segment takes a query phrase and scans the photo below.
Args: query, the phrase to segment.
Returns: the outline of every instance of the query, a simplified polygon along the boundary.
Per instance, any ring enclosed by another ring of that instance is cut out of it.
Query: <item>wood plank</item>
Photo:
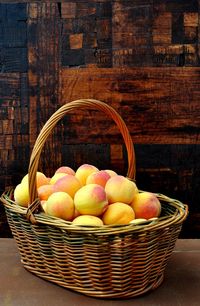
[[[29,126],[30,142],[30,148],[32,149],[36,139],[41,129],[41,128],[50,116],[56,110],[59,97],[58,87],[59,85],[59,43],[60,27],[58,15],[58,5],[55,3],[29,3],[28,6],[29,17],[28,22],[28,52],[29,66],[30,68],[28,74],[30,90],[30,118],[31,118]],[[51,169],[51,165],[58,162],[61,157],[59,149],[59,140],[53,136],[48,139],[43,156],[40,167],[46,169]],[[51,151],[51,164],[49,164],[49,152],[56,146],[58,150],[57,152]]]
[[[159,68],[93,69],[62,69],[61,76],[61,83],[62,97],[61,104],[80,98],[95,98],[106,102],[113,106],[121,115],[125,121],[131,133],[134,143],[153,143],[196,144],[200,144],[200,106],[199,102],[200,92],[200,68],[166,68]],[[92,142],[103,143],[110,142],[110,138],[114,143],[119,141],[119,135],[113,123],[109,120],[105,120],[104,115],[96,112],[77,111],[75,115],[70,115],[65,124],[65,143]]]

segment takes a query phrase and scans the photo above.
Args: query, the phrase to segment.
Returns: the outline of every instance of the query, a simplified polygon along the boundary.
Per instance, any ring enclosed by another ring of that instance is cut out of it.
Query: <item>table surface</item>
[[[86,296],[66,289],[42,279],[25,270],[21,263],[16,244],[14,239],[0,238],[0,306],[91,306],[116,306],[120,305],[155,306],[162,306],[166,305],[171,306],[200,306],[200,239],[178,240],[174,250],[166,268],[164,281],[159,288],[142,296],[134,298],[122,300],[100,299]]]

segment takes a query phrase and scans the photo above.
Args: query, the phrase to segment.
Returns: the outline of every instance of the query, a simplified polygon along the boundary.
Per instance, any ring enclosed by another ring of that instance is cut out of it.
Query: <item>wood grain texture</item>
[[[99,99],[108,103],[114,107],[120,113],[127,124],[133,138],[134,143],[157,143],[200,144],[199,134],[200,130],[200,106],[199,102],[200,94],[200,72],[199,68],[164,68],[157,68],[95,69],[73,70],[62,70],[61,86],[62,94],[62,99],[61,104],[76,99],[89,97]],[[91,118],[94,113],[80,112],[68,118],[68,124],[66,124],[65,141],[73,143],[82,142],[109,142],[111,138],[113,142],[119,141],[119,135],[114,125],[110,124],[110,120],[105,121],[104,115],[99,113],[95,115],[95,119]]]
[[[29,17],[28,22],[28,50],[29,70],[28,75],[29,79],[30,101],[30,121],[29,125],[30,143],[29,143],[31,150],[39,133],[39,132],[44,124],[57,108],[59,96],[58,90],[59,78],[59,41],[60,31],[58,13],[58,6],[54,3],[29,3],[28,6]],[[59,161],[61,157],[59,147],[59,140],[52,135],[48,140],[46,144],[41,165],[40,164],[41,169],[49,169],[50,172],[52,166],[53,168],[54,163]],[[49,154],[51,157],[51,164],[49,161]],[[57,152],[53,149],[58,148]]]

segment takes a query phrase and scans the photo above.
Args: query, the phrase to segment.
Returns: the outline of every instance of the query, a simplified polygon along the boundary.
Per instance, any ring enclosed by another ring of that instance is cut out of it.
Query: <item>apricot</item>
[[[105,190],[108,198],[109,203],[121,202],[126,204],[130,204],[132,201],[134,197],[138,192],[138,189],[135,183],[132,181],[123,176],[119,175],[118,175],[110,178],[107,182],[105,186]]]
[[[103,222],[105,225],[114,224],[121,225],[131,223],[129,222],[135,219],[135,215],[134,211],[131,206],[120,202],[115,202],[117,203],[110,204],[107,208],[102,217]]]
[[[75,207],[73,218],[74,219],[79,216],[80,216],[80,214],[76,208]]]
[[[69,174],[63,173],[55,173],[51,178],[49,182],[49,184],[53,184],[52,185],[56,183],[57,180],[68,175]]]
[[[37,190],[38,192],[38,196],[41,201],[43,200],[47,200],[50,195],[54,192],[53,187],[53,185],[47,184],[49,185],[44,185],[40,186]]]
[[[46,214],[46,205],[47,201],[46,200],[42,200],[41,203],[43,209]]]
[[[111,177],[118,175],[115,171],[109,169],[105,169],[107,170],[103,170],[106,171],[110,176]]]
[[[90,215],[81,215],[77,217],[72,221],[72,224],[77,225],[81,225],[98,226],[103,226],[103,221],[98,217]]]
[[[45,185],[49,183],[49,178],[46,177],[44,173],[43,175],[43,173],[38,171],[36,174],[36,184],[37,188],[38,188],[43,185]],[[22,179],[21,183],[28,183],[28,175],[30,174],[26,174]]]
[[[73,199],[75,194],[82,186],[78,179],[73,175],[67,175],[58,179],[55,183],[53,187],[54,191],[55,192],[62,191],[68,193]]]
[[[99,170],[99,169],[92,165],[88,164],[84,164],[80,166],[77,170],[75,174],[75,175],[81,183],[83,187],[86,183],[87,177],[92,173],[100,171]]]
[[[73,199],[67,193],[63,192],[56,192],[49,196],[49,197],[47,201],[46,202],[45,212],[49,215],[60,218],[66,220],[71,221],[74,215],[74,211],[75,207],[74,206]]]
[[[106,171],[102,170],[100,171],[91,173],[87,178],[86,183],[87,184],[97,184],[103,186],[101,187],[105,187],[106,182],[110,179],[110,176]]]
[[[147,220],[152,218],[159,217],[159,216],[161,212],[161,204],[156,195],[150,192],[142,192],[135,195],[135,196],[131,205],[135,213],[136,218],[142,218],[147,219]]]
[[[28,182],[24,180],[24,182],[19,184],[15,187],[14,194],[14,199],[16,203],[17,204],[24,207],[28,207],[29,201],[29,191]]]
[[[75,175],[75,171],[71,168],[67,166],[62,166],[58,168],[55,173],[65,173],[71,175]]]
[[[103,187],[97,184],[88,184],[79,189],[76,193],[74,197],[74,201],[75,207],[80,214],[85,215],[89,215],[100,216],[104,211],[108,203],[107,197],[105,191]]]

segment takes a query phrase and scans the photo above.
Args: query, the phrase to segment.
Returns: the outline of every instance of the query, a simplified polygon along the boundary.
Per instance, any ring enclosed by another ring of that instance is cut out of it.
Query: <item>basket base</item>
[[[158,288],[162,283],[164,279],[164,273],[161,274],[154,283],[145,287],[141,288],[137,290],[131,290],[131,289],[125,292],[126,291],[113,291],[115,292],[109,291],[99,291],[95,289],[91,290],[86,289],[88,288],[84,288],[68,285],[64,280],[55,278],[50,275],[44,275],[44,274],[37,271],[32,267],[28,265],[27,265],[21,260],[22,263],[25,269],[37,276],[45,280],[58,285],[72,291],[80,293],[90,297],[99,298],[115,299],[116,298],[120,299],[131,298],[143,295]]]

